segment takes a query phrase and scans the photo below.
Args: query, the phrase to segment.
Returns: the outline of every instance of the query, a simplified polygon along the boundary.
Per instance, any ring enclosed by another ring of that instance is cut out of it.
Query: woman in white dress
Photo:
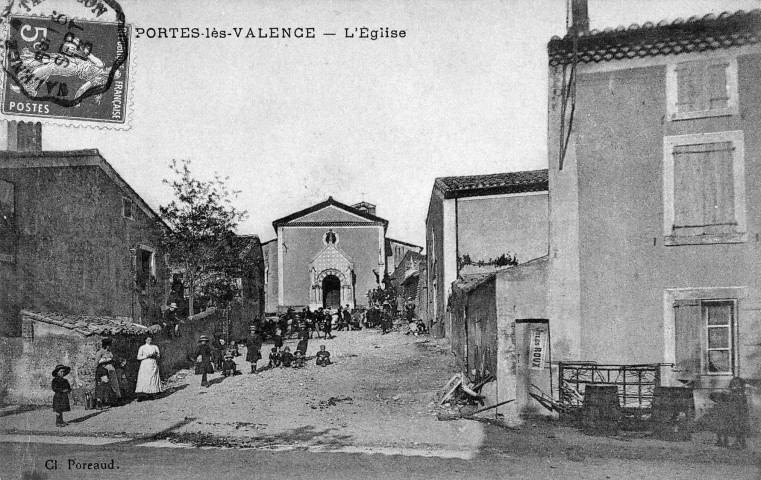
[[[157,360],[161,355],[157,346],[152,344],[152,337],[146,337],[145,344],[140,347],[138,351],[137,359],[141,361],[139,369],[135,393],[142,394],[138,400],[142,400],[146,396],[152,396],[162,391]]]

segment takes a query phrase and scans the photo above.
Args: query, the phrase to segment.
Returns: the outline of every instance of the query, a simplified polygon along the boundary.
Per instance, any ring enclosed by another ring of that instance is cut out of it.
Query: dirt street
[[[212,452],[231,447],[242,449],[250,447],[283,455],[283,459],[303,461],[292,453],[329,455],[339,469],[355,463],[356,454],[385,454],[386,461],[366,460],[376,468],[392,468],[397,457],[413,477],[423,475],[424,461],[408,459],[430,457],[462,461],[458,468],[469,478],[468,472],[487,478],[497,475],[496,464],[523,462],[525,476],[535,478],[551,477],[560,471],[613,474],[619,467],[648,477],[683,478],[755,478],[760,459],[758,438],[751,438],[748,450],[740,452],[714,447],[711,434],[698,434],[692,442],[665,442],[639,437],[589,437],[570,427],[542,421],[528,421],[518,430],[471,420],[438,421],[431,405],[435,395],[457,368],[444,340],[372,331],[337,332],[334,340],[310,340],[307,365],[304,369],[264,368],[253,376],[243,354],[236,360],[243,375],[225,379],[215,372],[208,388],[200,386],[201,378],[189,371],[179,372],[170,382],[168,394],[158,399],[100,411],[75,409],[67,415],[70,426],[56,429],[50,408],[12,413],[0,417],[0,442],[30,442],[28,435],[40,435],[36,449],[40,458],[46,455],[42,444],[57,438],[75,444],[85,438],[116,441],[113,446],[97,448],[117,449],[125,462],[138,464],[136,451],[156,451],[144,457],[160,466],[166,455],[158,451]],[[335,364],[325,367],[316,367],[313,356],[321,344],[326,345]],[[219,457],[204,453],[216,465]],[[271,346],[265,344],[262,353],[266,357]],[[293,351],[296,340],[286,341]],[[188,447],[192,448],[152,448],[147,447]],[[191,447],[210,447],[208,451]],[[184,471],[178,462],[177,472]]]

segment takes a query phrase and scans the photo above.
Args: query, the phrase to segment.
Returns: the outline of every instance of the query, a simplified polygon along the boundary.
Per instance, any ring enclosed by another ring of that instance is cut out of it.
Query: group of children
[[[269,367],[274,368],[278,367],[285,368],[303,368],[305,360],[304,354],[301,349],[297,349],[295,353],[291,353],[290,348],[286,345],[282,351],[277,347],[272,347],[269,357]],[[321,345],[320,350],[316,356],[316,364],[323,367],[331,364],[330,358],[330,354],[326,349],[326,345]]]

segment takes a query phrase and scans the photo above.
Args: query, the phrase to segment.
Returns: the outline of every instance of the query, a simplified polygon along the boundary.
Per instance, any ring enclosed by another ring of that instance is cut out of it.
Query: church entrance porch
[[[323,302],[323,308],[333,309],[338,308],[341,304],[341,282],[337,276],[333,275],[326,275],[322,282]]]
[[[323,307],[330,309],[334,309],[348,304],[351,309],[355,307],[353,286],[351,281],[353,273],[349,270],[345,273],[333,268],[328,268],[319,273],[313,272],[309,306],[313,310]]]

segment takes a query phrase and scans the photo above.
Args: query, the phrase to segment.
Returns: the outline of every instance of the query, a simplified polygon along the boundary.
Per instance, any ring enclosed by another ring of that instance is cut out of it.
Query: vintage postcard
[[[757,0],[444,0],[436,2],[345,0],[0,0],[0,479],[426,478],[759,479],[761,474],[761,6]]]

